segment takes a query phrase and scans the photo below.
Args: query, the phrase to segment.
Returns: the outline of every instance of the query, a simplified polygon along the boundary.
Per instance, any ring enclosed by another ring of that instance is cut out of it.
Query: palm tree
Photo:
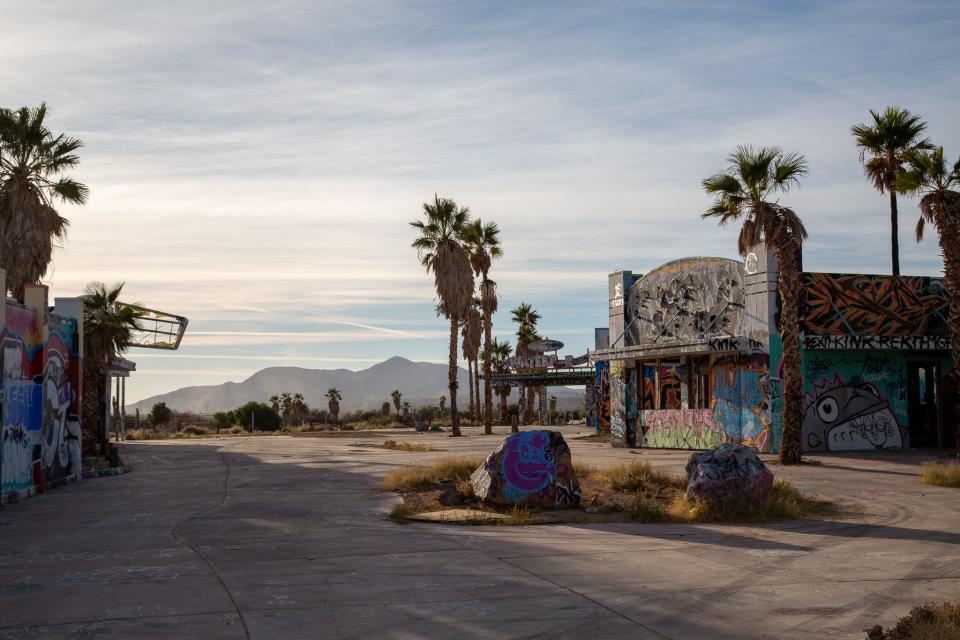
[[[301,424],[303,423],[303,419],[308,410],[303,393],[297,393],[293,395],[293,401],[292,405],[293,409],[293,413],[297,422]]]
[[[46,104],[34,109],[24,107],[16,111],[0,108],[0,268],[6,271],[8,289],[22,302],[24,286],[39,282],[51,262],[54,244],[65,238],[68,221],[53,208],[56,201],[81,205],[86,202],[88,191],[86,186],[62,174],[80,163],[76,152],[83,144],[77,139],[52,133],[45,125]]]
[[[408,417],[411,406],[409,402],[405,401],[404,401],[401,406],[403,419],[404,418],[405,419]]]
[[[512,355],[512,350],[509,342],[499,340],[495,338],[491,344],[491,366],[495,369],[497,373],[502,373],[506,372],[505,361]],[[496,390],[500,399],[500,408],[501,420],[508,423],[507,409],[508,397],[511,390],[511,386],[498,386]]]
[[[764,241],[768,250],[775,251],[780,265],[778,287],[781,299],[780,331],[783,355],[782,380],[784,396],[782,440],[778,456],[782,464],[800,463],[802,449],[801,438],[802,420],[799,330],[798,315],[800,292],[800,259],[802,243],[807,234],[801,220],[793,210],[769,199],[776,193],[785,193],[807,173],[807,164],[804,156],[784,152],[776,147],[754,149],[750,146],[740,146],[729,156],[727,169],[708,177],[702,183],[706,192],[714,197],[714,205],[703,214],[704,218],[718,218],[721,225],[734,221],[743,221],[737,245],[742,256],[752,247]]]
[[[866,176],[880,193],[889,192],[891,219],[892,271],[894,276],[900,276],[899,257],[897,191],[897,178],[903,171],[906,155],[913,152],[932,148],[930,140],[918,138],[926,130],[927,124],[906,109],[889,106],[881,113],[871,110],[872,123],[854,125],[851,129],[857,145]]]
[[[438,398],[438,402],[441,418],[443,417],[447,400],[447,397],[444,395],[442,395]]]
[[[484,433],[488,435],[492,434],[492,387],[490,382],[492,346],[492,320],[498,306],[496,283],[488,277],[493,259],[501,257],[503,253],[500,246],[499,229],[496,223],[484,223],[478,218],[470,224],[465,233],[466,244],[470,253],[471,263],[475,274],[481,276],[480,292],[484,339],[483,351],[484,405]]]
[[[931,152],[916,151],[907,155],[907,169],[900,178],[896,187],[903,192],[923,194],[919,203],[920,215],[916,228],[916,241],[922,240],[926,222],[932,224],[937,231],[941,250],[944,260],[944,282],[949,298],[949,328],[951,336],[951,350],[952,368],[949,374],[953,381],[953,397],[946,400],[953,403],[954,415],[960,415],[960,191],[960,159],[951,166],[946,162],[942,145]],[[957,455],[960,456],[960,421],[955,428]]]
[[[84,347],[83,386],[83,434],[82,443],[86,454],[95,454],[106,439],[105,422],[105,400],[108,378],[107,373],[115,357],[126,351],[134,332],[141,329],[135,310],[119,301],[125,283],[119,283],[109,288],[101,282],[91,282],[84,287],[83,301],[84,305],[83,320]]]
[[[339,418],[339,413],[340,407],[339,403],[342,399],[341,393],[335,388],[329,388],[325,395],[328,399],[328,409],[333,418],[333,422],[337,422]]]
[[[479,403],[479,390],[478,386],[479,378],[475,373],[479,352],[482,320],[479,308],[480,301],[475,299],[475,303],[469,311],[462,328],[462,336],[463,340],[462,347],[463,355],[468,365],[468,378],[471,420],[475,419],[478,413]]]
[[[288,392],[283,392],[280,397],[280,402],[281,416],[283,424],[286,425],[290,422],[292,416],[293,404],[293,400],[292,395]]]
[[[279,414],[280,412],[280,399],[278,395],[274,395],[269,398],[272,409]]]
[[[469,219],[469,211],[466,207],[460,208],[452,199],[441,199],[435,196],[434,203],[424,203],[423,210],[426,220],[409,223],[421,234],[413,241],[412,246],[417,249],[419,260],[428,272],[434,272],[436,290],[439,300],[436,311],[450,321],[450,341],[448,374],[451,416],[452,436],[461,436],[456,402],[458,369],[457,364],[457,329],[460,321],[466,318],[471,306],[474,287],[474,280],[469,258],[460,241]]]
[[[527,347],[531,342],[541,339],[536,330],[537,322],[541,319],[541,315],[533,309],[532,304],[522,303],[511,311],[512,321],[518,324],[517,335],[516,355],[522,358],[529,357],[530,353]],[[535,389],[532,385],[525,388],[525,405],[523,413],[525,422],[532,422]],[[524,394],[523,389],[519,393]]]
[[[395,389],[395,390],[391,392],[391,397],[395,408],[399,416],[400,411],[402,395],[400,391]]]

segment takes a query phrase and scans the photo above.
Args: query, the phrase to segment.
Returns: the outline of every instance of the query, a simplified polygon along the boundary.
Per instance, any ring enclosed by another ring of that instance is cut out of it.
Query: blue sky
[[[503,298],[494,333],[511,334],[508,310],[523,300],[543,313],[542,331],[580,354],[592,343],[593,327],[606,324],[606,273],[620,267],[642,271],[686,254],[735,256],[735,232],[698,218],[709,203],[698,182],[722,167],[726,155],[737,143],[774,144],[807,155],[811,170],[802,188],[785,197],[807,223],[806,269],[888,273],[889,235],[887,201],[865,182],[848,128],[889,103],[906,106],[929,121],[929,133],[953,157],[960,153],[957,111],[960,95],[955,33],[960,32],[960,6],[953,2],[642,3],[224,2],[0,2],[7,24],[0,54],[0,104],[11,107],[48,101],[51,126],[86,141],[77,175],[92,191],[87,206],[63,210],[73,225],[48,277],[54,296],[76,295],[87,280],[127,281],[128,299],[190,317],[190,329],[179,353],[132,350],[139,369],[127,388],[131,401],[182,386],[240,380],[269,365],[359,369],[395,354],[418,360],[445,361],[446,325],[433,314],[431,281],[416,262],[409,225],[434,191],[501,225],[505,256],[493,269]],[[937,275],[941,268],[936,241],[912,242],[916,202],[901,203],[903,272]]]

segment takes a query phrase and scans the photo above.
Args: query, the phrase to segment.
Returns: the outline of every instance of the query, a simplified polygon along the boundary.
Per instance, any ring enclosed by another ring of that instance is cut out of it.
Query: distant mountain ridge
[[[384,401],[391,401],[390,393],[395,389],[400,389],[404,401],[410,402],[413,407],[436,405],[439,396],[448,394],[448,365],[413,361],[396,356],[363,370],[334,369],[330,370],[295,367],[268,367],[257,372],[242,382],[226,382],[220,385],[190,386],[141,400],[128,406],[128,413],[138,409],[144,414],[157,402],[165,402],[173,411],[210,412],[231,410],[251,400],[267,402],[271,396],[285,392],[303,394],[306,403],[312,408],[325,408],[327,404],[326,391],[335,386],[342,394],[341,411],[379,408]],[[551,387],[549,393],[558,397],[558,409],[582,408],[584,395],[581,391],[559,387]],[[468,406],[467,370],[459,368],[458,406],[462,409]],[[511,402],[516,402],[516,394],[512,393]]]

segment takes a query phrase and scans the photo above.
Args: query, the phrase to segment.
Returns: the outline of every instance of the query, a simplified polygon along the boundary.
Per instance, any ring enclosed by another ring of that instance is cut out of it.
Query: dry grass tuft
[[[756,522],[774,519],[799,519],[829,510],[830,502],[805,496],[788,482],[783,480],[775,480],[765,503],[760,506],[749,503],[730,504],[714,508],[703,502],[689,498],[685,493],[677,495],[670,503],[667,508],[669,519],[675,522]]]
[[[402,492],[426,489],[436,487],[443,483],[448,482],[458,483],[462,480],[468,480],[473,471],[481,464],[482,460],[470,458],[446,458],[436,462],[433,466],[414,465],[402,467],[391,471],[383,481],[382,486],[386,491]]]
[[[469,477],[459,479],[456,483],[456,488],[459,493],[463,496],[468,499],[474,497],[473,486]]]
[[[928,603],[914,607],[907,616],[900,619],[895,626],[886,631],[879,624],[867,630],[867,640],[957,640],[960,636],[960,599],[952,602]]]
[[[388,440],[380,445],[371,445],[377,448],[381,448],[391,450],[409,452],[425,452],[436,451],[438,450],[423,444],[416,443],[398,442],[394,440]]]
[[[534,523],[534,517],[530,508],[526,506],[517,505],[509,511],[504,519],[499,521],[502,524],[508,526],[526,526]]]
[[[157,440],[166,439],[169,437],[166,433],[152,429],[140,428],[142,429],[134,429],[126,431],[124,435],[125,439],[130,441],[149,440]]]
[[[648,491],[656,491],[665,486],[685,490],[686,486],[686,478],[654,470],[648,462],[632,461],[627,463],[621,463],[593,469],[590,476],[613,491],[627,492]]]
[[[393,521],[402,524],[410,523],[409,516],[413,514],[413,509],[408,505],[404,503],[399,503],[392,508],[388,518]]]
[[[638,493],[635,501],[633,505],[627,513],[627,516],[634,521],[643,523],[658,522],[662,522],[668,519],[668,515],[664,509],[660,501],[652,497]]]
[[[921,481],[923,484],[947,487],[960,488],[960,462],[939,463],[931,462],[922,464]]]
[[[180,431],[172,434],[172,438],[203,437],[213,435],[212,431],[204,427],[190,425]]]

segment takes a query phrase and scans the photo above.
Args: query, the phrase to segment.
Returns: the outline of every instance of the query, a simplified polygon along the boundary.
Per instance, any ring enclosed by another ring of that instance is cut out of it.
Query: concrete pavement
[[[911,452],[818,457],[822,464],[773,471],[807,490],[841,499],[843,514],[826,521],[783,522],[764,526],[587,524],[522,527],[459,527],[427,524],[397,525],[384,518],[398,497],[376,490],[380,479],[393,467],[447,456],[489,453],[499,440],[469,428],[467,438],[452,439],[443,434],[357,434],[340,438],[282,436],[126,443],[122,451],[136,469],[131,474],[79,483],[0,510],[0,638],[720,638],[864,638],[863,629],[877,622],[888,625],[918,602],[960,595],[960,490],[919,485],[919,462],[931,454]],[[681,471],[685,452],[620,450],[574,439],[576,428],[564,428],[576,460],[599,463],[640,458],[668,470]],[[353,446],[389,438],[427,443],[446,452],[408,453]]]

